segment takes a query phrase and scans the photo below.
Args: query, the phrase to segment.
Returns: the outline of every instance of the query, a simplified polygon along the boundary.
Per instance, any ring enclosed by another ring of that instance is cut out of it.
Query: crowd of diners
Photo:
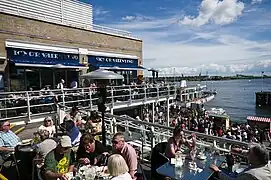
[[[210,168],[216,173],[216,178],[226,180],[232,179],[239,180],[271,180],[271,164],[268,151],[264,145],[259,143],[252,143],[248,149],[243,149],[237,146],[233,146],[229,155],[234,156],[241,155],[246,158],[247,158],[248,162],[248,166],[241,172],[237,174],[231,175],[230,176],[229,172],[221,169],[214,164],[211,164]],[[185,136],[184,129],[179,123],[173,131],[173,135],[168,140],[165,151],[165,156],[168,158],[175,158],[176,153],[183,147],[181,146],[186,146],[190,150],[195,146],[196,140],[196,136],[192,134],[192,143],[190,143],[186,140],[190,137]],[[233,163],[236,163],[235,158]],[[169,179],[167,176],[165,179]]]
[[[208,135],[216,136],[236,140],[248,142],[253,142],[260,143],[267,142],[271,143],[271,133],[270,129],[266,128],[266,129],[261,128],[257,125],[251,126],[247,123],[231,123],[230,129],[226,129],[225,124],[219,123],[223,125],[217,125],[215,120],[211,117],[206,116],[205,112],[189,108],[184,108],[177,105],[171,105],[169,110],[170,120],[170,126],[174,127],[178,124],[180,124],[184,130],[196,131],[197,132],[204,133]],[[155,122],[163,125],[167,125],[166,108],[158,104],[157,104],[155,108]],[[144,117],[144,121],[150,122],[152,115],[151,110],[145,108]]]
[[[57,130],[51,117],[46,117],[43,123],[34,134],[31,146],[35,153],[35,166],[38,170],[40,176],[46,180],[51,180],[55,179],[64,180],[68,179],[66,174],[69,172],[77,172],[79,166],[91,165],[96,166],[103,166],[106,173],[109,173],[113,180],[124,179],[135,179],[139,176],[137,172],[138,164],[138,155],[135,149],[125,141],[125,135],[121,132],[116,133],[112,138],[112,144],[109,146],[103,146],[99,139],[99,129],[96,124],[100,124],[100,118],[96,112],[92,112],[89,117],[83,118],[77,109],[73,108],[70,113],[65,116],[64,121]],[[11,153],[20,154],[20,147],[25,146],[17,135],[10,130],[10,121],[0,121],[0,152],[2,163],[6,161],[11,155]],[[32,169],[29,166],[28,169]]]

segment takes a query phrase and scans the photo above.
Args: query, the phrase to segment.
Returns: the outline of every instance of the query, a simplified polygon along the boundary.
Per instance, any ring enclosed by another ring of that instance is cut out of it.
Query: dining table
[[[78,166],[75,173],[68,173],[67,175],[69,180],[85,179],[86,180],[109,180],[110,178],[110,176],[107,170],[107,166],[98,166],[88,165],[84,165],[82,166]]]
[[[196,157],[194,161],[196,164],[197,168],[190,168],[189,164],[192,162],[191,158],[188,156],[185,158],[179,174],[175,173],[175,166],[172,162],[168,162],[161,166],[156,170],[158,174],[162,175],[166,177],[170,177],[171,179],[178,180],[206,180],[210,178],[214,172],[210,169],[210,165],[213,164],[217,165],[218,167],[222,165],[223,162],[225,162],[225,157],[218,155],[213,155],[209,153],[205,153],[206,158],[204,160],[200,160],[200,159]]]

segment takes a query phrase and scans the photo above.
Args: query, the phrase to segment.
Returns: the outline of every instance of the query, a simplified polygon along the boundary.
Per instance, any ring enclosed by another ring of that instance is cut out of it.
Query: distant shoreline
[[[237,75],[235,76],[184,76],[166,77],[162,77],[154,78],[156,82],[157,81],[167,81],[171,82],[184,80],[191,81],[214,81],[231,80],[243,80],[241,79],[247,80],[258,79],[262,79],[262,76],[249,76],[241,75]],[[263,79],[267,79],[271,78],[271,76],[266,76],[266,74],[263,78]],[[147,77],[148,78],[152,81],[152,77]]]

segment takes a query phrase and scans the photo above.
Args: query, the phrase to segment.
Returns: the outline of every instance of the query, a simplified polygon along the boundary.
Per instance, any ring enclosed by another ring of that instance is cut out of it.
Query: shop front
[[[38,90],[47,87],[51,89],[55,89],[62,78],[63,80],[64,78],[66,87],[70,87],[72,81],[78,81],[79,73],[82,69],[86,69],[89,68],[79,62],[80,60],[77,48],[68,48],[50,45],[33,44],[16,42],[6,42],[6,48],[8,63],[6,70],[6,77],[8,84],[9,90],[14,91],[31,89]]]
[[[99,68],[104,69],[110,70],[123,75],[124,77],[124,82],[125,84],[129,84],[132,82],[136,82],[138,79],[138,72],[139,70],[143,70],[146,68],[140,67],[138,61],[138,57],[136,56],[120,54],[109,53],[97,52],[90,52],[89,50],[88,55],[88,62],[89,66],[95,69]]]

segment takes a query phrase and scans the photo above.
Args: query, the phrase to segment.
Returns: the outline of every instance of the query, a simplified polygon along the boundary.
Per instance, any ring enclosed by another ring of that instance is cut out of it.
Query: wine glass
[[[190,155],[192,160],[192,164],[195,165],[196,149],[194,148],[190,151]]]
[[[215,147],[211,147],[210,150],[210,159],[214,159],[214,158],[216,151]]]

